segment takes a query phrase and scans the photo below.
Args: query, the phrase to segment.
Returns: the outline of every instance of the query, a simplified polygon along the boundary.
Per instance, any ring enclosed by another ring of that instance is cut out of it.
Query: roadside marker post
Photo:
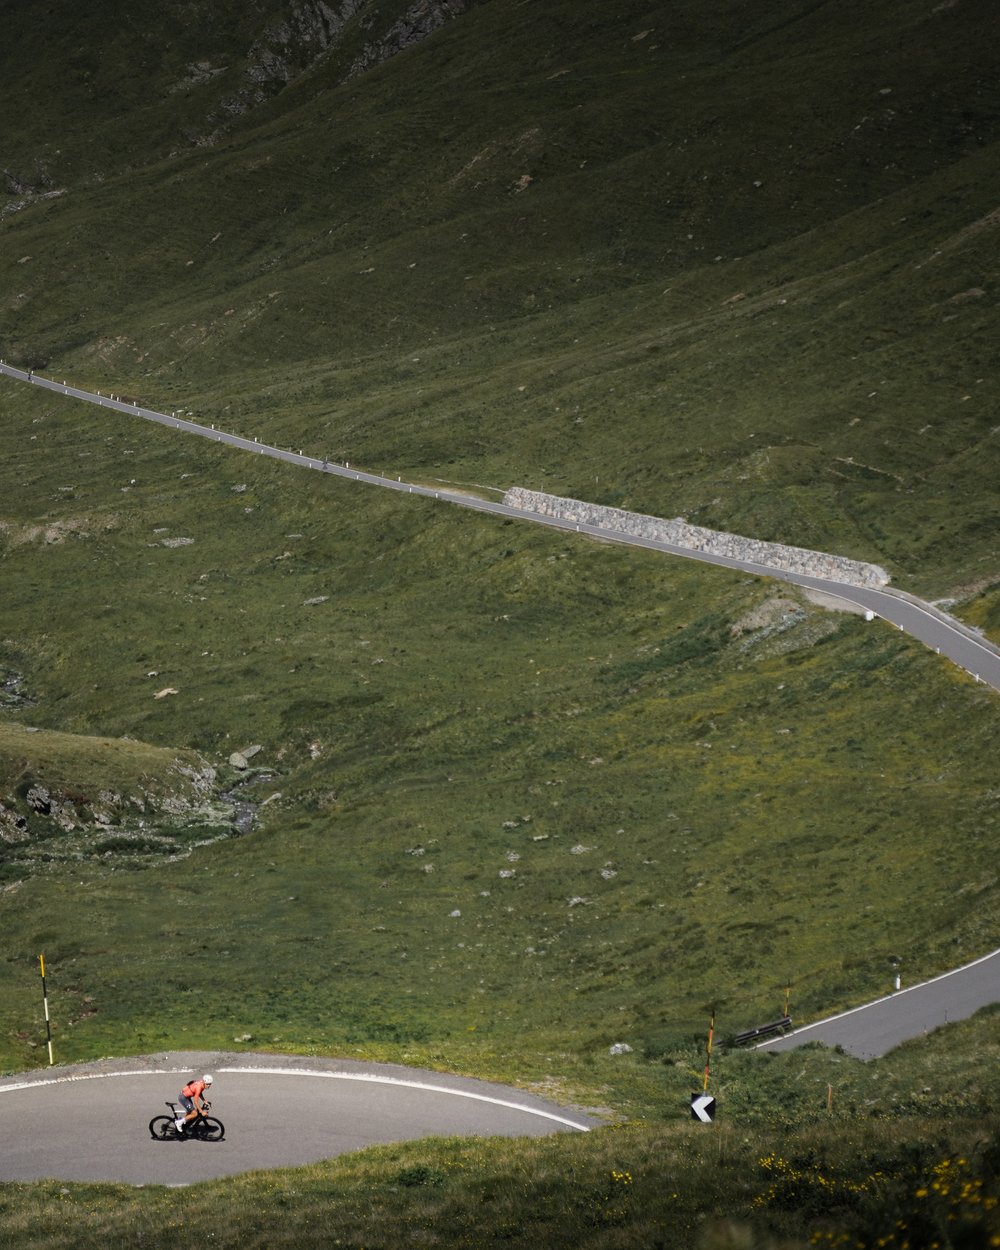
[[[710,1075],[710,1069],[715,1023],[715,1014],[713,1009],[709,1025],[706,1048],[706,1059],[704,1071],[703,1088],[702,1093],[696,1093],[691,1096],[690,1110],[691,1118],[702,1123],[710,1123],[714,1121],[716,1106],[716,1099],[707,1092]]]
[[[40,953],[39,958],[42,987],[44,1013],[46,1025],[47,1043],[49,1066],[53,1066],[54,1062],[50,1019],[47,995],[44,955]]]

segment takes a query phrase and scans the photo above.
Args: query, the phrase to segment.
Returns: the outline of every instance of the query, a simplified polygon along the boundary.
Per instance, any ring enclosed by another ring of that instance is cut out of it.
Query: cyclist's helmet
[[[209,1074],[205,1074],[203,1077],[204,1085],[211,1085],[213,1082],[213,1077]]]

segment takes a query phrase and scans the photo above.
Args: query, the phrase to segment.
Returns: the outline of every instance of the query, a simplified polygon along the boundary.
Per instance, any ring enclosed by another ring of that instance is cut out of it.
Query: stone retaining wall
[[[513,486],[504,495],[504,504],[524,511],[667,543],[690,550],[755,563],[766,567],[864,587],[882,587],[890,581],[889,574],[879,566],[825,553],[748,538],[689,524],[678,517],[670,520],[532,491]]]

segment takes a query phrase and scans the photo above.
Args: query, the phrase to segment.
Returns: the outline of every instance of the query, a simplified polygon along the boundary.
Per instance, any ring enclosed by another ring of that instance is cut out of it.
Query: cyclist
[[[178,1132],[183,1132],[187,1123],[195,1119],[199,1113],[204,1110],[202,1099],[205,1092],[213,1083],[213,1078],[209,1073],[198,1079],[192,1079],[181,1091],[179,1095],[179,1101],[187,1114],[182,1117],[178,1117],[175,1121],[175,1126]]]

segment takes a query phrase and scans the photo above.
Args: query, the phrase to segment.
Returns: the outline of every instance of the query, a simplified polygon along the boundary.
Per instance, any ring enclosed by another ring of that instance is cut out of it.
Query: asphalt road
[[[890,589],[857,588],[844,583],[780,571],[769,566],[729,558],[518,509],[463,493],[412,484],[396,478],[371,474],[295,450],[278,448],[194,422],[182,413],[163,414],[118,397],[93,393],[1,363],[0,373],[68,397],[86,401],[255,454],[263,455],[294,465],[401,492],[433,498],[473,510],[643,548],[804,586],[839,598],[860,607],[904,631],[968,672],[973,678],[1000,690],[1000,649],[945,612],[908,594]]]
[[[756,1048],[774,1052],[790,1049],[811,1042],[821,1042],[830,1046],[839,1046],[848,1053],[864,1060],[880,1057],[903,1042],[926,1033],[945,1024],[967,1018],[982,1007],[1000,1001],[1000,950],[927,982],[900,990],[879,1000],[804,1027],[779,1039],[760,1043]]]
[[[557,1132],[586,1131],[597,1122],[584,1113],[556,1105],[511,1088],[404,1067],[275,1055],[180,1053],[55,1068],[0,1080],[0,1121],[4,1130],[0,1153],[0,1182],[45,1179],[181,1185],[252,1170],[305,1165],[375,1144],[401,1142],[432,1136],[540,1136]],[[167,1113],[166,1100],[176,1101],[180,1088],[192,1075],[205,1071],[214,1074],[211,1114],[224,1122],[226,1133],[222,1142],[154,1141],[147,1130],[150,1118]]]

